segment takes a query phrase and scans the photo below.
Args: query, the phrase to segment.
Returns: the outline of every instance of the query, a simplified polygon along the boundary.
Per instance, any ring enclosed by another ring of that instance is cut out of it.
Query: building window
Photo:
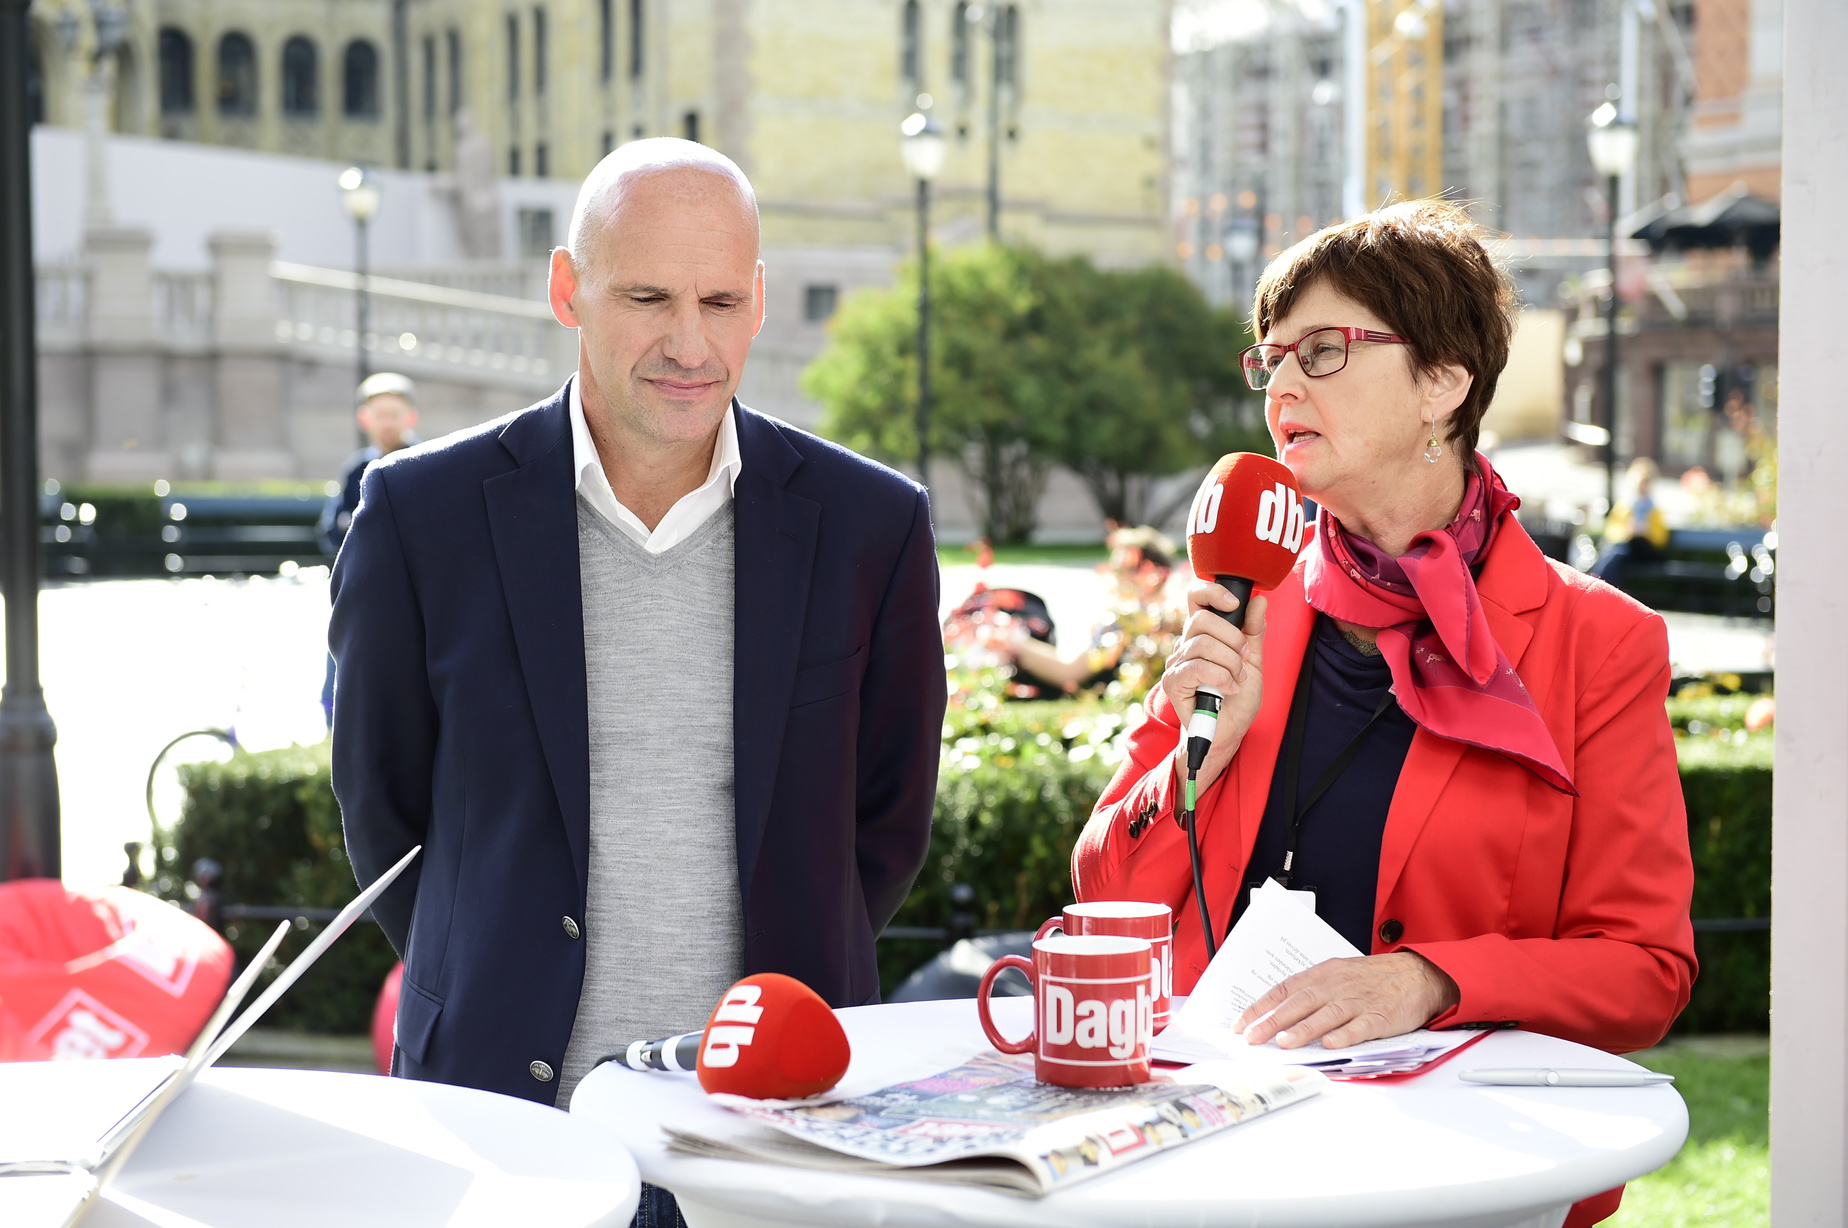
[[[805,287],[804,298],[804,319],[811,323],[821,323],[832,317],[836,310],[838,302],[838,286],[834,284],[810,284]]]
[[[610,81],[613,75],[614,63],[614,39],[613,0],[599,0],[599,79],[604,82]]]
[[[448,71],[449,75],[448,88],[448,108],[451,115],[459,111],[463,103],[463,64],[462,43],[459,31],[453,29],[447,32]]]
[[[534,173],[536,177],[543,178],[547,177],[549,173],[549,154],[548,145],[542,141],[535,144]]]
[[[683,118],[683,136],[689,141],[700,142],[700,117],[696,111],[688,111]]]
[[[645,67],[645,27],[644,16],[645,0],[630,0],[629,7],[630,43],[629,74],[632,79],[642,77]]]
[[[315,44],[305,37],[295,35],[285,43],[282,55],[282,108],[285,115],[294,118],[312,118],[319,113],[318,80],[318,56]]]
[[[548,258],[554,246],[554,215],[552,210],[547,208],[520,208],[517,213],[517,230],[520,253],[523,258]]]
[[[535,96],[544,95],[547,85],[547,49],[548,45],[546,13],[543,7],[535,7],[533,11],[534,34],[533,32],[534,60],[533,88]]]
[[[968,19],[969,3],[959,1],[952,10],[950,75],[953,81],[966,89],[970,82],[970,23]]]
[[[380,110],[379,93],[378,53],[373,44],[364,40],[355,40],[347,45],[344,55],[343,81],[344,85],[344,113],[348,118],[377,119]]]
[[[519,178],[521,165],[520,152],[517,146],[509,149],[508,172],[510,178]]]
[[[902,10],[900,77],[913,88],[921,85],[921,12],[918,0],[906,0]]]
[[[1019,5],[1009,4],[997,11],[995,32],[996,76],[1000,84],[1017,88],[1019,83],[1020,39],[1020,26]]]
[[[217,96],[219,112],[225,116],[246,117],[254,115],[256,110],[256,60],[253,42],[247,35],[235,31],[224,35],[219,44]]]
[[[160,107],[162,115],[187,115],[194,111],[194,53],[192,40],[183,31],[170,27],[160,29],[158,44]]]
[[[519,28],[517,15],[510,13],[506,18],[508,101],[517,101],[519,94],[520,70],[519,39]]]
[[[602,152],[606,155],[615,148],[616,140],[616,135],[614,130],[606,129],[601,133],[601,144]]]

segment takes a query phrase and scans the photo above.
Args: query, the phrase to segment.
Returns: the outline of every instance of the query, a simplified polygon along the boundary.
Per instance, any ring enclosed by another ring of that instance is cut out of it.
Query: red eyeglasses
[[[1394,334],[1356,327],[1328,327],[1311,331],[1292,344],[1258,343],[1247,348],[1240,353],[1240,362],[1248,387],[1255,391],[1266,390],[1287,355],[1295,351],[1301,369],[1307,377],[1319,378],[1334,374],[1345,367],[1351,341],[1362,341],[1390,344],[1410,344],[1410,340]]]

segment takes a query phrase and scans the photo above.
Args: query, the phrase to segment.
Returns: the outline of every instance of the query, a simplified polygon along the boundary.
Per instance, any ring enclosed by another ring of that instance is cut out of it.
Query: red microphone
[[[758,1099],[800,1099],[832,1089],[846,1073],[851,1055],[846,1033],[828,1004],[801,981],[778,973],[763,973],[744,978],[728,989],[713,1011],[704,1031],[648,1042],[635,1042],[621,1053],[607,1055],[598,1062],[616,1060],[634,1070],[696,1071],[702,1088],[709,1093],[727,1093]]]
[[[1238,609],[1222,616],[1242,628],[1252,588],[1275,589],[1288,576],[1301,549],[1305,530],[1305,508],[1291,470],[1275,459],[1251,452],[1224,455],[1206,476],[1193,503],[1187,526],[1190,562],[1197,577],[1225,585],[1239,601]]]
[[[1306,510],[1291,470],[1275,459],[1251,452],[1224,455],[1207,474],[1193,502],[1187,526],[1189,557],[1196,577],[1224,585],[1238,600],[1237,609],[1220,615],[1242,630],[1253,588],[1274,589],[1288,576],[1304,543]],[[1225,696],[1214,687],[1200,686],[1187,725],[1187,775],[1184,787],[1184,808],[1176,817],[1187,831],[1194,885],[1209,961],[1217,952],[1203,884],[1203,874],[1193,816],[1195,809],[1195,777],[1211,745]]]

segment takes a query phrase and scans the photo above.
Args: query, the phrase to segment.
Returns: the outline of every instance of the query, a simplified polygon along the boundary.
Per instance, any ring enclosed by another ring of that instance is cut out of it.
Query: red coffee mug
[[[1010,954],[995,961],[984,974],[977,993],[978,1017],[991,1043],[1005,1054],[1034,1053],[1036,1077],[1042,1082],[1072,1087],[1117,1087],[1150,1081],[1152,1036],[1151,947],[1145,939],[1118,936],[1062,935],[1034,941],[1032,961]],[[1033,985],[1036,1021],[1034,1031],[1021,1041],[1010,1041],[997,1030],[990,1012],[990,992],[996,976],[1008,966],[1020,969]]]
[[[1135,901],[1093,901],[1066,906],[1061,917],[1051,918],[1040,927],[1036,938],[1044,938],[1056,930],[1071,935],[1112,935],[1147,939],[1152,947],[1153,1024],[1157,1032],[1166,1027],[1170,1017],[1173,980],[1172,957],[1173,913],[1168,905]]]

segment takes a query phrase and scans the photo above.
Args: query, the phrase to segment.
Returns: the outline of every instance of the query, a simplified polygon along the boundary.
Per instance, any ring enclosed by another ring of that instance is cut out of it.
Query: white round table
[[[1459,1081],[1457,1070],[1491,1066],[1632,1067],[1623,1059],[1561,1040],[1520,1032],[1498,1032],[1428,1073],[1400,1083],[1334,1082],[1321,1096],[1039,1199],[922,1180],[853,1175],[670,1154],[659,1128],[723,1126],[727,1112],[707,1100],[691,1075],[640,1073],[605,1064],[578,1086],[571,1115],[606,1127],[624,1139],[646,1180],[674,1191],[691,1228],[741,1228],[745,1225],[1042,1225],[1046,1228],[1207,1225],[1361,1228],[1419,1225],[1453,1228],[1558,1228],[1572,1203],[1654,1170],[1672,1158],[1687,1136],[1686,1106],[1669,1086],[1605,1089],[1480,1087]],[[838,1012],[854,1048],[845,1087],[856,1094],[946,1068],[987,1046],[970,1000],[854,1008]],[[996,1020],[1009,1035],[1025,1035],[1030,1019],[1030,998],[997,999]]]
[[[251,1068],[213,1069],[171,1104],[83,1222],[85,1228],[287,1228],[553,1225],[559,1228],[627,1228],[637,1207],[640,1177],[620,1139],[588,1122],[527,1101],[466,1088],[366,1075]],[[78,1154],[174,1065],[174,1059],[0,1064],[0,1160],[65,1158]],[[10,1228],[58,1228],[81,1192],[76,1178],[0,1176],[0,1223]]]

